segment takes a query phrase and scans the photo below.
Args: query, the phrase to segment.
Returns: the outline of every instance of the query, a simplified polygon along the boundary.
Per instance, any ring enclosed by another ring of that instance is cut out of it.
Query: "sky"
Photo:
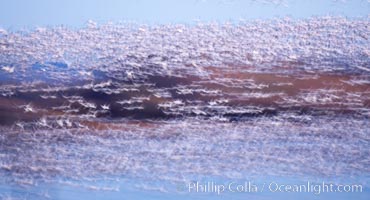
[[[368,0],[346,0],[345,4],[342,0],[269,0],[284,3],[266,3],[268,0],[0,0],[0,28],[14,30],[33,27],[40,27],[60,25],[65,25],[71,27],[80,27],[85,25],[88,20],[92,20],[101,23],[109,22],[130,21],[152,24],[185,23],[192,23],[196,21],[236,21],[242,19],[261,19],[281,17],[304,18],[313,16],[332,15],[338,15],[350,17],[359,17],[368,16],[370,12],[370,4]]]

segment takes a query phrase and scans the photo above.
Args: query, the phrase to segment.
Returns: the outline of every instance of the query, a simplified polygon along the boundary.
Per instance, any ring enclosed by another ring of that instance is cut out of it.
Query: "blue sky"
[[[334,3],[334,0],[285,0],[287,5],[282,5],[270,3],[260,3],[250,0],[0,0],[0,27],[7,29],[16,29],[42,26],[65,25],[73,27],[79,27],[85,24],[86,21],[91,19],[100,23],[111,21],[115,22],[120,21],[135,21],[143,23],[191,23],[198,19],[204,21],[220,21],[245,19],[268,18],[287,16],[298,18],[303,18],[315,15],[339,15],[351,17],[366,16],[370,13],[370,3],[366,0],[349,0],[345,3]]]

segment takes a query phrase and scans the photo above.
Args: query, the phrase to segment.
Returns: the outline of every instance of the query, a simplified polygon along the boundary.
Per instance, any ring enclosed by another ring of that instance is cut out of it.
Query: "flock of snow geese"
[[[0,174],[6,181],[26,185],[37,185],[37,181],[63,181],[54,177],[78,178],[92,180],[113,175],[126,178],[130,177],[177,182],[190,179],[203,174],[239,178],[252,174],[326,176],[356,175],[368,172],[369,161],[370,73],[370,21],[368,17],[352,19],[341,17],[315,17],[301,20],[288,18],[227,23],[200,23],[193,25],[178,24],[164,25],[149,25],[130,23],[111,23],[99,25],[91,21],[84,28],[72,29],[63,26],[40,28],[24,31],[0,31]]]

